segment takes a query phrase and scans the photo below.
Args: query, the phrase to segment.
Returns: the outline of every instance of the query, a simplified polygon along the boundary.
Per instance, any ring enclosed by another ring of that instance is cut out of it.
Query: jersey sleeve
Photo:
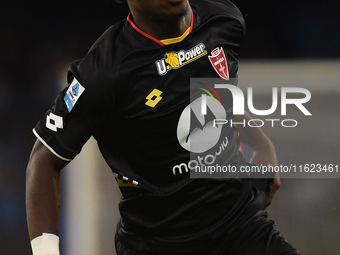
[[[102,129],[110,115],[115,103],[115,61],[107,56],[116,56],[115,47],[115,39],[120,30],[123,22],[109,28],[97,41],[92,47],[90,51],[80,60],[73,62],[70,67],[68,72],[67,81],[68,85],[60,92],[55,101],[53,107],[49,109],[33,130],[38,139],[53,153],[61,159],[71,161],[81,150],[83,146],[91,136],[96,137],[102,133]]]
[[[82,82],[82,78],[79,70],[81,61],[77,61],[72,64],[68,73],[68,86],[61,91],[55,100],[53,107],[47,111],[42,119],[41,119],[33,130],[33,132],[40,141],[53,153],[58,157],[66,161],[71,161],[81,150],[81,149],[86,142],[93,134],[93,126],[91,123],[95,114],[95,110],[91,110],[91,106],[94,102],[95,98],[91,97],[91,88],[87,88]]]

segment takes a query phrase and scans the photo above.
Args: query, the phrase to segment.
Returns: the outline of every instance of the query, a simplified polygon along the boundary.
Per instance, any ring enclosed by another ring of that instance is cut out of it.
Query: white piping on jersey
[[[33,131],[34,134],[44,145],[46,147],[56,156],[61,159],[65,161],[71,161],[74,159],[68,159],[61,156],[52,149],[39,135],[34,128]]]
[[[123,175],[122,180],[123,180],[127,181],[137,186],[138,186],[138,182],[134,180],[130,180],[128,177],[124,176]],[[118,174],[114,172],[115,173],[113,173],[115,178],[118,179],[119,179],[119,175]]]

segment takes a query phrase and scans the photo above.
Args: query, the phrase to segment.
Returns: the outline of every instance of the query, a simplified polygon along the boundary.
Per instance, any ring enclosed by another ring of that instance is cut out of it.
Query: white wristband
[[[31,241],[31,245],[33,253],[33,255],[60,255],[59,248],[59,237],[56,235],[47,233],[43,233],[42,235],[35,238]]]

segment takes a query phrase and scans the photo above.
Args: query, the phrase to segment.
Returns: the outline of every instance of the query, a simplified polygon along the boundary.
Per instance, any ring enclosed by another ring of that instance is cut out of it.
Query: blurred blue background
[[[60,87],[61,79],[66,81],[66,74],[60,78],[60,70],[65,70],[71,62],[84,56],[95,40],[112,24],[126,17],[128,12],[126,5],[121,5],[109,0],[99,1],[90,0],[86,1],[23,1],[2,1],[0,20],[1,39],[0,44],[0,211],[0,255],[30,254],[30,247],[26,223],[25,206],[25,170],[29,155],[35,138],[31,131],[47,109],[51,107]],[[314,61],[329,59],[336,61],[340,58],[340,2],[331,0],[318,1],[310,0],[266,1],[235,0],[245,17],[247,24],[247,36],[240,57],[240,61],[259,60],[302,60]],[[332,190],[327,204],[339,200],[339,190]],[[294,196],[292,188],[278,198],[289,199],[289,195]],[[271,210],[283,211],[292,209],[282,208],[278,205]],[[294,180],[291,188],[302,183],[298,180]],[[337,187],[338,183],[332,180],[332,184]],[[322,206],[324,201],[320,199],[319,202]],[[324,97],[324,104],[328,103]],[[288,152],[290,147],[286,144]],[[340,115],[334,115],[337,119]]]

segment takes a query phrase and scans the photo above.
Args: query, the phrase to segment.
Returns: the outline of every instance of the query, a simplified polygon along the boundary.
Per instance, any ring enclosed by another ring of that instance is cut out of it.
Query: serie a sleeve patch
[[[64,97],[64,100],[68,109],[69,112],[72,112],[71,111],[83,92],[84,92],[85,88],[78,82],[76,78],[75,77],[68,89]]]

